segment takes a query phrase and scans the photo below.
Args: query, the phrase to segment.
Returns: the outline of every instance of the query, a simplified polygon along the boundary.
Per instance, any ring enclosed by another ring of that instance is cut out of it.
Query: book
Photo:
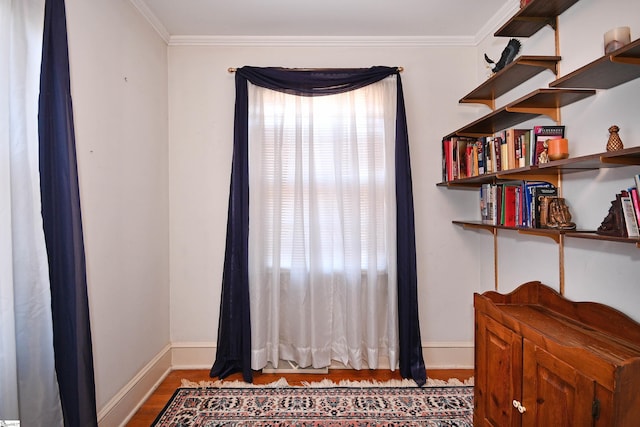
[[[627,234],[627,237],[634,238],[640,237],[640,232],[638,227],[638,223],[635,215],[635,211],[633,205],[629,192],[627,190],[623,190],[620,194],[620,198],[622,206],[622,210]]]
[[[540,181],[523,181],[524,213],[524,218],[523,227],[535,228],[535,208],[534,201],[535,195],[534,189],[542,187],[547,188],[551,188],[554,186],[548,182]]]
[[[558,193],[556,187],[550,184],[550,186],[535,187],[532,189],[533,207],[533,213],[532,228],[541,228],[541,226],[544,221],[541,221],[542,214],[541,207],[544,197],[557,197]]]
[[[493,164],[494,168],[493,172],[500,172],[502,169],[502,163],[501,152],[502,138],[499,136],[495,136],[492,138],[492,142],[494,153]]]
[[[491,199],[491,184],[487,183],[481,184],[480,193],[480,203],[481,221],[486,224],[493,224],[491,216],[492,212]]]
[[[547,153],[547,147],[545,143],[549,139],[553,139],[564,138],[565,130],[565,126],[535,126],[533,130],[535,145],[534,143],[535,153],[532,160],[534,165],[542,163],[546,163],[549,161]]]
[[[636,214],[636,218],[639,228],[640,226],[640,196],[636,187],[630,187],[629,191],[633,205],[635,214]]]
[[[508,161],[509,169],[517,168],[526,166],[526,160],[524,156],[526,155],[527,149],[525,145],[525,136],[531,131],[528,129],[520,129],[510,128],[505,131],[505,137],[507,142],[508,152]]]
[[[495,172],[493,166],[493,156],[494,158],[492,139],[491,137],[483,137],[483,147],[484,159],[485,173],[491,173]]]
[[[473,176],[472,171],[473,164],[472,163],[472,156],[474,139],[466,137],[456,137],[454,151],[455,151],[456,161],[457,179],[467,178]]]
[[[502,225],[509,227],[516,227],[517,198],[517,190],[518,186],[513,184],[505,184],[503,190],[503,218]]]
[[[442,143],[442,182],[447,182],[452,180],[451,159],[452,161],[451,152],[451,140],[449,139],[443,138]]]
[[[500,138],[500,155],[501,163],[500,170],[505,171],[511,168],[509,160],[510,159],[509,148],[509,143],[506,138]]]
[[[486,173],[485,142],[485,138],[480,137],[475,142],[477,161],[476,160],[477,166],[477,175],[482,175]]]

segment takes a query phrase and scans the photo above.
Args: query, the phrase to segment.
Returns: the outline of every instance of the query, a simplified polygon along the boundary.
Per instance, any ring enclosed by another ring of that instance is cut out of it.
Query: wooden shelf
[[[530,37],[547,25],[551,25],[555,29],[556,18],[579,0],[534,0],[525,6],[499,29],[494,34],[495,36],[508,37]]]
[[[591,232],[589,233],[566,233],[567,237],[587,239],[605,241],[610,241],[620,243],[626,243],[635,244],[640,249],[640,238],[635,238],[621,237],[602,235],[598,234],[595,232]]]
[[[550,182],[557,186],[558,177],[559,173],[572,173],[590,170],[640,165],[640,146],[620,150],[564,159],[527,167],[501,171],[496,173],[486,174],[456,180],[448,182],[442,182],[436,185],[452,188],[477,188],[486,183],[492,183],[504,180],[538,180]]]
[[[459,103],[477,103],[487,105],[493,110],[495,109],[495,99],[511,90],[536,75],[548,69],[557,75],[558,65],[561,57],[557,56],[520,56],[503,69],[493,75],[485,82],[461,99]]]
[[[633,42],[578,69],[552,82],[549,86],[556,88],[580,88],[609,89],[640,77],[640,39]]]
[[[497,132],[542,115],[546,115],[558,122],[560,108],[593,95],[597,92],[593,89],[539,89],[473,122],[445,137],[462,136],[477,137],[493,135]]]
[[[496,230],[508,230],[515,231],[522,234],[533,235],[550,238],[558,243],[561,235],[571,238],[576,238],[634,244],[640,249],[640,238],[634,238],[610,236],[598,234],[592,230],[560,230],[540,228],[511,227],[499,225],[494,225],[475,220],[464,221],[458,220],[453,220],[452,224],[460,226],[466,229],[486,230],[493,233]]]

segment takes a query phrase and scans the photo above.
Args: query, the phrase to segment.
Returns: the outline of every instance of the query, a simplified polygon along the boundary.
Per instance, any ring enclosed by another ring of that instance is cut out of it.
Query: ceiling
[[[131,0],[165,36],[218,37],[240,36],[290,37],[475,37],[496,17],[504,15],[503,10],[512,8],[515,0]],[[490,28],[496,28],[492,22]]]

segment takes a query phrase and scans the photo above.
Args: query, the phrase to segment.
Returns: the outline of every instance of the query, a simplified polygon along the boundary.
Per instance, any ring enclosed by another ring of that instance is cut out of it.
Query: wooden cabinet
[[[639,425],[640,415],[640,325],[618,311],[602,304],[587,302],[571,302],[540,282],[528,282],[509,294],[490,292],[474,295],[475,319],[475,400],[474,427],[538,426],[569,427],[594,426],[629,427]]]

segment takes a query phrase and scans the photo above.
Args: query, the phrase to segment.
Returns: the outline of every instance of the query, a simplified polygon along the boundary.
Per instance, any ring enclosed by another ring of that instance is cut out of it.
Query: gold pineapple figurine
[[[609,139],[606,148],[607,151],[615,151],[623,149],[623,144],[621,139],[618,133],[619,129],[618,125],[612,125],[608,130],[610,133]]]

